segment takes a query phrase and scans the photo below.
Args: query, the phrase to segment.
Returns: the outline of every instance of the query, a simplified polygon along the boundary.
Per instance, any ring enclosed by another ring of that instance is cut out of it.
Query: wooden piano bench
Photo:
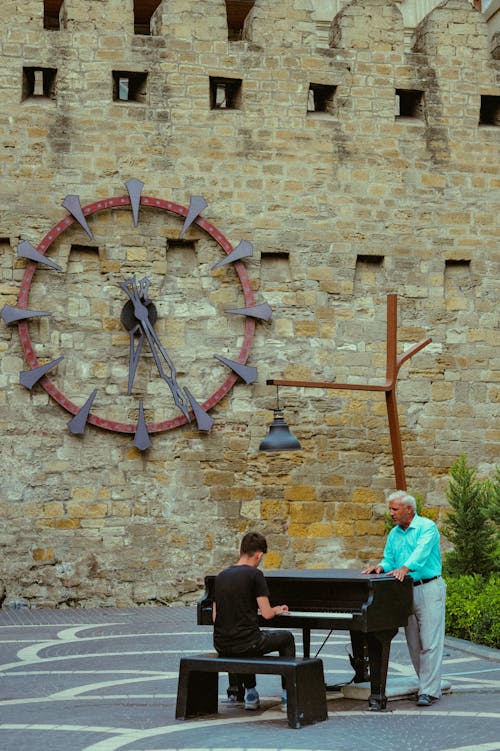
[[[263,674],[278,674],[284,677],[287,694],[287,713],[288,725],[292,728],[297,729],[303,726],[326,720],[328,716],[324,675],[322,659],[316,658],[283,658],[278,656],[246,657],[219,657],[216,653],[181,658],[179,673],[176,710],[176,719],[185,719],[193,716],[218,713],[218,673]]]

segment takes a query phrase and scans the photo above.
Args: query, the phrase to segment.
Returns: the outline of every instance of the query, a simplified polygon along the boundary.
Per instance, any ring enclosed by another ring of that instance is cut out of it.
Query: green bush
[[[442,524],[444,534],[453,545],[453,549],[445,554],[444,561],[444,574],[459,577],[463,574],[479,574],[486,579],[489,574],[499,570],[499,560],[497,546],[498,532],[490,516],[498,509],[498,473],[496,483],[490,480],[477,480],[475,467],[467,466],[466,455],[461,455],[450,469],[451,477],[447,494],[452,509]]]
[[[471,641],[498,649],[500,648],[500,574],[493,574],[486,580],[477,574],[454,577],[446,577],[447,589],[446,618],[446,633],[451,636]]]

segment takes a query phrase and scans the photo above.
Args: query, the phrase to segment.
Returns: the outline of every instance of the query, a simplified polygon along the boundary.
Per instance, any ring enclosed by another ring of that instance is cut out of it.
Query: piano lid
[[[364,583],[380,581],[395,581],[395,577],[386,573],[378,574],[363,574],[360,569],[262,569],[263,573],[267,579],[290,579],[299,580],[349,582]],[[205,579],[213,579],[218,574],[208,574]]]
[[[266,578],[277,578],[313,581],[325,581],[365,583],[384,580],[396,580],[393,576],[385,573],[381,574],[363,574],[360,569],[273,569],[265,570],[264,568],[263,572]]]

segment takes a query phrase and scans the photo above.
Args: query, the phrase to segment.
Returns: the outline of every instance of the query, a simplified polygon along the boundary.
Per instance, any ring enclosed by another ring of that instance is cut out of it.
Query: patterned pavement
[[[324,751],[500,751],[500,652],[448,639],[443,675],[451,684],[451,691],[430,708],[420,709],[408,698],[392,699],[385,713],[370,713],[364,700],[345,699],[340,693],[329,694],[329,721],[295,730],[289,728],[279,706],[279,676],[257,676],[262,708],[257,712],[220,705],[218,715],[186,721],[174,720],[179,659],[183,655],[212,650],[210,627],[197,627],[195,607],[114,609],[0,610],[0,748],[5,751],[157,751],[216,749],[276,751],[307,749]],[[349,681],[352,675],[347,656],[349,641],[345,632],[334,632],[321,651],[328,685]],[[402,633],[392,643],[389,680],[410,679],[413,674]],[[326,634],[313,631],[311,652],[320,647]],[[220,695],[225,693],[225,676],[220,677]],[[300,653],[301,634],[297,630],[296,639]]]

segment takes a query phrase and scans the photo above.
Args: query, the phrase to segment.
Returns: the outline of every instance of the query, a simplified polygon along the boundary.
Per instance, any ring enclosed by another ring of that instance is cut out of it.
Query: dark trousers
[[[295,641],[292,633],[284,630],[274,631],[261,631],[259,641],[249,650],[244,653],[234,654],[224,653],[224,656],[230,656],[247,657],[260,656],[277,651],[281,657],[295,657]],[[256,684],[256,678],[255,674],[235,674],[229,673],[229,679],[228,696],[234,695],[241,701],[244,697],[245,689],[255,688]],[[282,687],[285,688],[284,681],[282,678]]]

